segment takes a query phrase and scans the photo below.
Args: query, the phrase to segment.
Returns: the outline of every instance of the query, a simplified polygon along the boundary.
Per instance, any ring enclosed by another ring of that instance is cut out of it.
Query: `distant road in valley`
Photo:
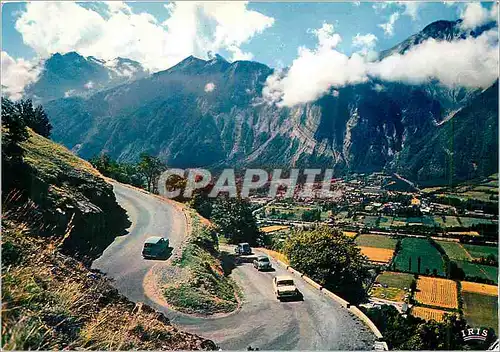
[[[133,301],[145,303],[164,313],[174,324],[185,330],[213,340],[224,350],[246,350],[248,346],[257,347],[262,350],[372,350],[375,337],[361,322],[355,318],[344,308],[298,278],[296,280],[297,287],[303,293],[304,301],[290,302],[278,302],[272,291],[272,278],[276,275],[285,275],[290,274],[274,261],[275,272],[257,272],[250,263],[243,263],[235,268],[231,275],[244,291],[244,302],[239,310],[226,316],[207,318],[186,315],[169,309],[145,293],[143,284],[147,273],[156,265],[169,265],[160,261],[144,260],[141,255],[142,246],[145,239],[153,234],[168,237],[172,247],[177,248],[181,244],[187,229],[185,218],[182,210],[163,200],[135,189],[114,182],[114,190],[119,204],[126,209],[132,223],[128,235],[118,237],[93,264],[93,268],[101,270],[114,280],[114,286],[123,294]]]

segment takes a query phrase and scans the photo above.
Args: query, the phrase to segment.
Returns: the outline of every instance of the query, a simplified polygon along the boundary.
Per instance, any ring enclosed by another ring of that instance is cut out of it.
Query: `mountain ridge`
[[[436,137],[440,126],[463,116],[461,110],[484,93],[480,89],[447,88],[435,82],[414,85],[371,79],[364,83],[339,88],[313,102],[292,107],[279,108],[265,102],[262,96],[262,88],[274,70],[266,65],[251,61],[238,61],[231,63],[219,56],[206,60],[190,56],[171,68],[97,93],[88,97],[75,97],[49,102],[46,107],[54,126],[54,138],[86,158],[104,152],[121,161],[135,160],[142,151],[157,155],[173,167],[286,167],[312,167],[333,168],[340,174],[352,172],[397,171],[404,176],[421,182],[449,179],[444,169],[448,167],[442,159],[430,173],[421,161],[411,162],[409,151]],[[460,21],[439,21],[424,28],[425,33],[420,32],[409,38],[440,37],[452,41],[460,32]],[[456,179],[462,179],[470,174],[456,170]],[[496,172],[491,163],[487,162],[489,174]],[[404,171],[407,162],[413,165],[410,171]],[[497,114],[494,106],[487,113]],[[445,28],[444,34],[435,29]],[[400,50],[409,49],[403,45]],[[472,131],[477,134],[484,131]]]

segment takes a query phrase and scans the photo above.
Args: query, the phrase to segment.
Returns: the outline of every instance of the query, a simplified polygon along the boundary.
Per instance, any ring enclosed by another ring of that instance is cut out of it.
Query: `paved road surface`
[[[114,183],[114,189],[119,203],[126,209],[132,223],[128,235],[117,238],[93,264],[94,268],[99,269],[113,278],[115,287],[132,301],[144,302],[165,313],[173,322],[184,330],[192,332],[213,340],[225,350],[245,350],[249,345],[265,350],[364,350],[373,348],[374,335],[359,321],[338,304],[311,287],[299,278],[295,283],[304,296],[304,301],[288,302],[279,302],[272,293],[272,277],[289,273],[273,261],[275,272],[257,272],[250,263],[242,263],[235,268],[231,275],[242,288],[245,298],[241,309],[227,316],[215,318],[203,318],[190,316],[175,312],[157,304],[146,296],[143,289],[144,277],[151,267],[160,262],[142,259],[141,252],[144,239],[151,235],[161,235],[169,238],[172,246],[177,247],[181,242],[187,227],[182,212],[169,204],[139,191]]]

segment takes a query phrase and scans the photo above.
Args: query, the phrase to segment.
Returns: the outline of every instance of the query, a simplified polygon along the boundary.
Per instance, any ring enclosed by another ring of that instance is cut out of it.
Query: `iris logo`
[[[488,330],[486,329],[474,328],[469,328],[465,330],[461,330],[462,337],[464,341],[486,341],[486,340],[488,336]]]

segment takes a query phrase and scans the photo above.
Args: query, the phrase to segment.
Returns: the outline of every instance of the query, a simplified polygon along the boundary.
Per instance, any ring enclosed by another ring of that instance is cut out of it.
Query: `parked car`
[[[258,256],[253,262],[253,266],[258,270],[271,270],[272,268],[271,262],[267,256]]]
[[[235,251],[236,253],[242,255],[247,255],[252,254],[251,248],[249,244],[247,243],[240,243],[236,246]]]
[[[142,252],[142,256],[147,259],[154,259],[161,258],[165,257],[168,253],[169,247],[169,239],[157,236],[153,236],[146,239]]]
[[[286,298],[303,298],[299,291],[295,286],[293,278],[289,276],[276,276],[273,280],[273,285],[276,296],[279,300]]]

